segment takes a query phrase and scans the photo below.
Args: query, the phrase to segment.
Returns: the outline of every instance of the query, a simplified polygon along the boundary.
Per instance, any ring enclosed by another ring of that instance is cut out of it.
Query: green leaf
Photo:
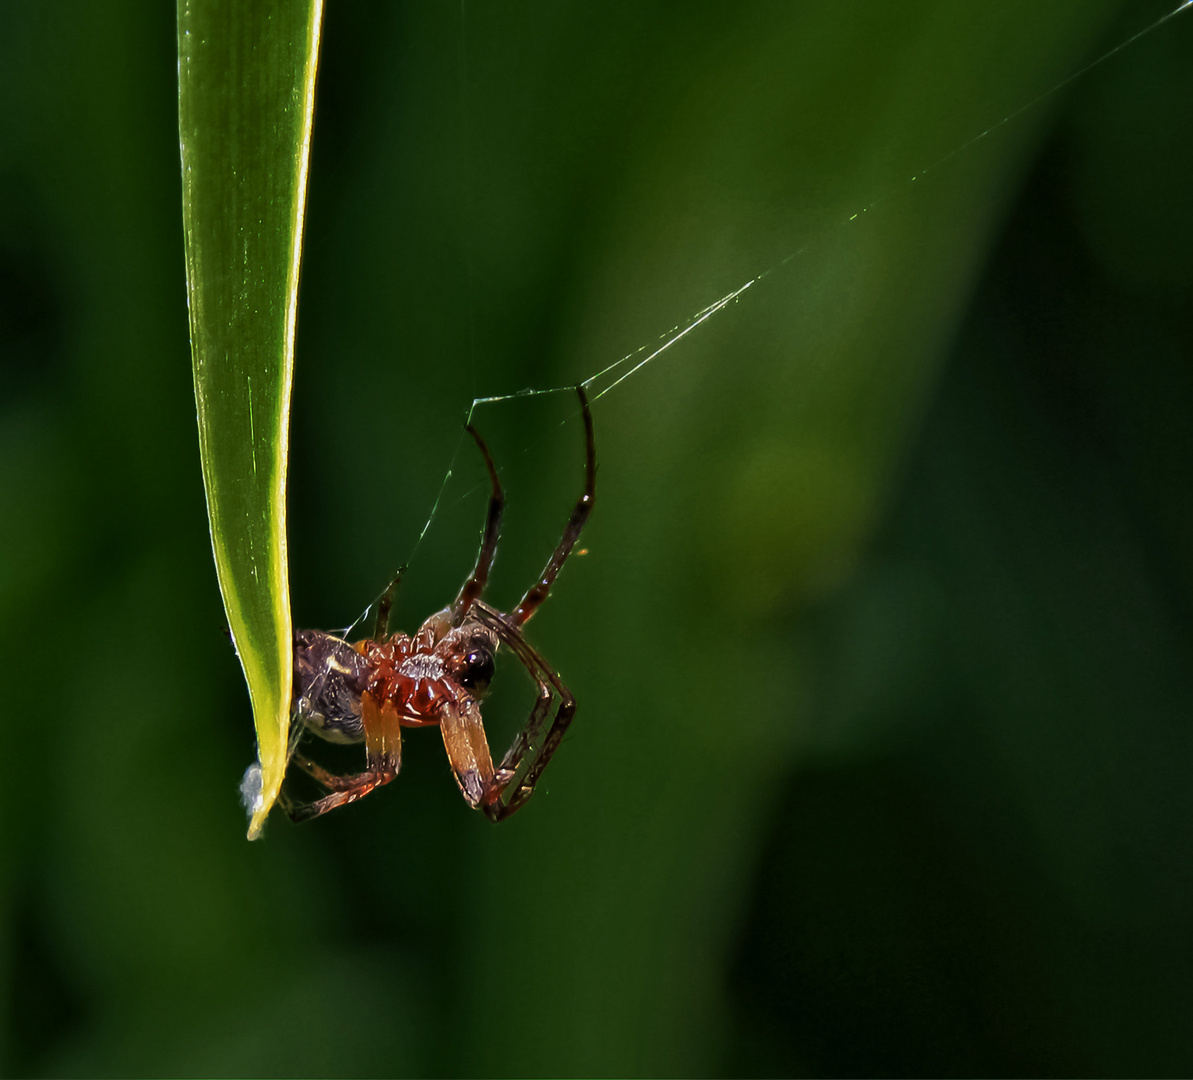
[[[292,634],[288,585],[285,502],[289,416],[298,282],[322,0],[275,0],[269,3],[244,3],[239,0],[178,0],[179,107],[185,239],[191,343],[201,455],[215,563],[228,620],[249,687],[257,733],[260,789],[246,792],[251,814],[249,838],[256,838],[280,788],[285,769],[292,673]]]

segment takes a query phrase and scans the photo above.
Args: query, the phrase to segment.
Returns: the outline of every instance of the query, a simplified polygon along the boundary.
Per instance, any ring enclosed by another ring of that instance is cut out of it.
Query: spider
[[[541,575],[510,613],[502,613],[482,600],[499,538],[505,496],[485,441],[471,425],[466,428],[483,454],[491,485],[487,517],[475,567],[451,606],[429,617],[413,636],[389,632],[389,615],[401,570],[378,602],[374,636],[352,643],[322,631],[302,630],[294,635],[294,721],[296,729],[292,763],[328,792],[311,803],[297,804],[284,790],[280,803],[293,821],[304,821],[353,802],[395,778],[401,766],[401,727],[438,726],[459,788],[469,807],[482,809],[491,822],[501,822],[524,805],[565,734],[577,708],[573,695],[536,649],[525,640],[521,629],[543,603],[590,515],[595,499],[596,458],[593,419],[583,387],[577,387],[586,433],[586,484]],[[519,659],[539,688],[527,722],[497,767],[493,766],[479,706],[493,676],[495,653],[504,645]],[[365,743],[366,771],[352,775],[334,775],[297,751],[297,739],[306,730],[332,743]],[[553,717],[548,717],[554,697],[560,700]]]

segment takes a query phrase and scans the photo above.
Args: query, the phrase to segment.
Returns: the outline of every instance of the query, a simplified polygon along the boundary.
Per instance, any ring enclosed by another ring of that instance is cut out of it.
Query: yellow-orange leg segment
[[[495,787],[496,777],[479,709],[475,701],[464,697],[453,705],[443,709],[440,718],[440,726],[447,755],[461,792],[471,808],[477,808]]]

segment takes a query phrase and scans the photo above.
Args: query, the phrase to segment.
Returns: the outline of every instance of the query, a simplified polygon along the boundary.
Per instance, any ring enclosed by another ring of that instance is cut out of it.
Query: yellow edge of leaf
[[[306,55],[301,147],[296,159],[296,194],[292,232],[291,264],[288,272],[282,412],[283,433],[279,457],[280,483],[274,485],[276,504],[274,509],[280,528],[278,555],[282,569],[287,567],[286,478],[288,472],[289,430],[299,279],[313,120],[315,89],[323,5],[322,0],[312,0]],[[247,833],[249,840],[259,839],[266,819],[276,802],[286,772],[293,670],[291,656],[286,654],[284,674],[280,684],[285,691],[280,700],[259,701],[254,694],[252,702],[262,774],[260,795],[253,807]],[[288,581],[280,597],[281,610],[277,613],[284,627],[291,627]],[[251,688],[270,685],[270,680],[255,677],[246,668],[245,674]],[[271,727],[276,736],[266,748],[260,736]]]

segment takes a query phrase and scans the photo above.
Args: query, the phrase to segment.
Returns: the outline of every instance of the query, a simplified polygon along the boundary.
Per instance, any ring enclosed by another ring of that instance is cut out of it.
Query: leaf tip
[[[247,768],[240,785],[240,794],[241,800],[249,816],[247,839],[251,841],[261,838],[265,821],[277,798],[280,788],[281,777],[266,787],[262,765],[258,760]]]

